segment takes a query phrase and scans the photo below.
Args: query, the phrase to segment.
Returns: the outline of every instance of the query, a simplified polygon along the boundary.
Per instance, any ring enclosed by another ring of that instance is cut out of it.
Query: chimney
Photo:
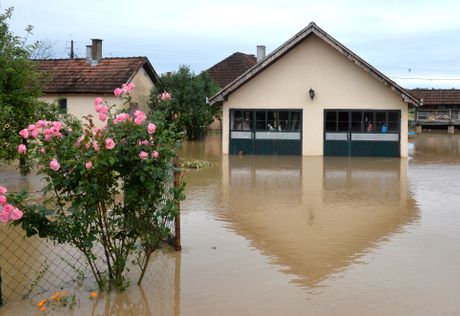
[[[264,45],[257,45],[257,62],[259,62],[265,58],[266,50],[266,46]]]
[[[91,63],[92,47],[91,45],[86,45],[86,61],[89,63]]]
[[[92,63],[93,63],[97,64],[102,57],[102,40],[100,39],[92,39],[92,46],[91,55]]]

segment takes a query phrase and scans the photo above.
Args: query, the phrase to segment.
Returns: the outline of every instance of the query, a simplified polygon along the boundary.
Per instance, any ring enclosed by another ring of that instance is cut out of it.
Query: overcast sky
[[[16,35],[25,35],[24,28],[29,24],[34,26],[33,40],[50,40],[53,44],[53,57],[61,58],[67,56],[72,38],[75,42],[76,52],[80,58],[85,56],[85,46],[91,44],[90,38],[103,38],[103,57],[147,56],[158,73],[176,70],[179,65],[188,65],[196,72],[204,70],[237,51],[255,54],[257,44],[267,45],[267,54],[282,44],[312,21],[365,60],[404,87],[460,88],[460,1],[398,1],[394,0],[374,1],[304,1],[197,0],[193,1],[103,0],[0,0],[0,11],[10,6],[16,7],[10,26]],[[397,78],[425,78],[438,80],[404,79]]]

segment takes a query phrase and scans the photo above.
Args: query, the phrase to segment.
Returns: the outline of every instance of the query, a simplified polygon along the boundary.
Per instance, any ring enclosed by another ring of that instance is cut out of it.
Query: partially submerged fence
[[[19,226],[0,225],[0,306],[14,300],[26,298],[55,289],[72,286],[90,276],[91,272],[82,253],[70,245],[53,243],[37,236],[26,237],[25,233]],[[177,250],[181,250],[180,235],[180,213],[179,211],[174,220],[167,223],[171,233],[166,241]],[[180,186],[180,172],[177,168],[174,174],[174,186]],[[37,192],[32,192],[31,197],[40,200],[42,196]]]

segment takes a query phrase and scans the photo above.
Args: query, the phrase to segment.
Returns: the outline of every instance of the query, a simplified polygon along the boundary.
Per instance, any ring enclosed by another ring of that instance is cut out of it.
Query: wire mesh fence
[[[70,244],[59,244],[36,236],[28,237],[20,226],[0,225],[0,305],[20,299],[25,299],[55,289],[73,286],[92,276],[90,268],[83,254]],[[166,223],[171,233],[165,241],[180,250],[180,236],[177,232],[180,227],[180,215],[178,214],[174,220]],[[42,195],[38,192],[30,192],[29,196],[37,202],[43,199]],[[103,253],[103,248],[99,245],[94,250],[94,254]],[[102,265],[103,261],[98,263]]]

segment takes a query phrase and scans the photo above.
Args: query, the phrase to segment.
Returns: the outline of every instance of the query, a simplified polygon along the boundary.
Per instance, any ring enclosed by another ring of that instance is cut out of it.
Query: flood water
[[[220,136],[212,136],[207,141],[185,144],[182,156],[187,158],[211,160],[213,167],[185,172],[187,198],[182,204],[182,252],[166,251],[160,252],[152,262],[150,271],[142,287],[132,286],[124,293],[101,296],[94,302],[84,298],[85,288],[78,290],[83,297],[74,310],[58,309],[55,314],[92,315],[411,315],[460,315],[460,163],[460,136],[443,133],[418,135],[410,145],[410,159],[376,158],[348,158],[249,156],[220,155]],[[0,315],[16,315],[36,313],[36,299],[11,302],[0,308]],[[0,175],[8,187],[18,182],[10,169],[3,168]],[[34,186],[38,178],[22,179],[18,186]]]

